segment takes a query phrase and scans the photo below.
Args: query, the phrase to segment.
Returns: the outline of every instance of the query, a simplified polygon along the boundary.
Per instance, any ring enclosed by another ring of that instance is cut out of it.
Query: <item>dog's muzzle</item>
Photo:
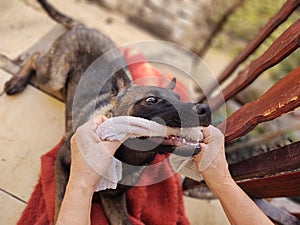
[[[199,123],[200,126],[209,126],[209,125],[211,122],[211,112],[210,107],[206,104],[196,103],[192,108],[193,111],[198,115]]]

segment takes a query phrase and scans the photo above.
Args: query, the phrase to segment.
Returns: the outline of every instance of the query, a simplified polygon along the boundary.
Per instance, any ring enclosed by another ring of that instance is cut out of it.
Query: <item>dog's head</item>
[[[139,86],[133,85],[126,75],[124,74],[120,76],[114,76],[111,81],[111,101],[113,106],[112,111],[112,116],[132,116],[139,117],[154,121],[169,127],[178,128],[178,129],[203,126],[208,126],[211,121],[211,112],[208,105],[204,104],[187,103],[180,100],[180,96],[173,91],[176,85],[176,79],[174,78],[166,88],[150,86]],[[182,151],[175,151],[179,154],[186,155],[184,154],[190,155],[190,151],[187,153],[185,146],[191,150],[191,146],[195,148],[194,155],[200,151],[199,146],[193,143],[189,143],[187,138],[181,137],[170,136],[160,139],[160,146],[152,150],[160,153],[173,152],[175,147],[179,145],[183,147]],[[143,146],[147,145],[146,139],[150,142],[154,141],[155,138],[144,137],[143,140]]]

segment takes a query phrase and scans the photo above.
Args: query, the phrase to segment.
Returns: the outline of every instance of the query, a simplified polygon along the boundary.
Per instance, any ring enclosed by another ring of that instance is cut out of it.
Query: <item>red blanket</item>
[[[179,176],[176,174],[161,182],[147,186],[138,186],[130,189],[127,194],[127,206],[131,221],[133,225],[142,225],[146,224],[157,225],[173,225],[178,224],[185,225],[189,224],[185,214],[182,196],[181,182]],[[41,175],[33,193],[17,225],[38,225],[53,224],[55,201],[55,188],[54,165],[57,152],[62,142],[62,140],[59,144],[46,154],[41,157]],[[102,207],[95,197],[92,206],[91,220],[93,225],[107,225],[109,224],[105,216]],[[158,171],[151,171],[152,174],[170,173],[171,169],[165,164],[156,170]],[[165,155],[160,155],[155,160],[156,162],[164,159]]]
[[[176,174],[161,182],[147,186],[140,186],[132,187],[127,193],[127,206],[130,218],[133,225],[142,225],[146,224],[153,225],[173,225],[178,224],[185,225],[189,224],[184,209],[181,185],[179,175]],[[55,201],[55,185],[54,164],[58,149],[64,140],[62,140],[59,144],[46,154],[41,157],[41,172],[39,180],[23,213],[17,225],[38,225],[53,224]],[[100,203],[95,197],[92,204],[91,219],[93,225],[109,225]],[[145,62],[142,62],[138,64],[132,65],[130,69],[135,80],[139,74],[146,74],[159,77],[159,72]],[[172,171],[168,163],[164,163],[154,171],[150,171],[152,175],[155,174],[160,175],[164,173],[170,174]],[[154,163],[162,160],[167,156],[163,155],[158,155]],[[146,173],[142,179],[147,179],[147,171]],[[145,73],[139,73],[144,70],[148,71]],[[158,86],[166,84],[157,83]],[[126,59],[130,61],[129,55]],[[140,54],[138,57],[142,57]]]

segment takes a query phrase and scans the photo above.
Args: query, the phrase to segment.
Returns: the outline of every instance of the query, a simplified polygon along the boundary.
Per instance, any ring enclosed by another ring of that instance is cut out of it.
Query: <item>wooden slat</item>
[[[263,41],[267,39],[272,32],[290,16],[295,9],[297,9],[300,4],[300,0],[287,0],[285,4],[282,7],[268,22],[258,33],[247,45],[241,53],[232,61],[218,77],[218,80],[219,84],[223,83],[236,69],[239,65],[247,59],[260,45]],[[205,93],[206,95],[210,95],[215,88],[214,84],[213,86],[209,87]],[[205,99],[205,95],[201,95],[199,98],[199,102],[201,102]]]
[[[300,170],[292,172],[288,172],[271,176],[261,178],[249,179],[237,181],[237,184],[250,196],[256,198],[261,198],[284,197],[291,197],[300,196]],[[202,199],[204,196],[204,199],[209,194],[202,193],[206,188],[204,182],[197,182],[189,179],[185,179],[184,188],[186,194],[187,192],[189,196]]]
[[[290,192],[290,187],[300,195],[300,174],[298,174],[299,178],[293,175],[291,179],[286,179],[280,175],[284,173],[289,174],[290,171],[300,168],[300,141],[295,143],[291,144],[261,155],[240,162],[229,166],[232,177],[236,180],[243,189],[248,190],[249,194],[258,197],[272,197],[270,194],[274,195],[278,189],[272,190],[272,185],[277,186],[280,190],[277,194],[277,198],[283,193],[290,195],[292,195],[293,191]],[[190,179],[185,179],[184,184],[184,190],[199,188],[199,191],[194,191],[194,197],[196,197],[197,193],[203,197],[204,195],[202,192],[204,182],[197,182]],[[255,193],[261,193],[262,195],[260,196],[255,195]],[[268,196],[261,196],[266,192]],[[272,176],[273,174],[277,174],[276,176]],[[281,187],[286,187],[281,190]]]
[[[236,180],[247,179],[275,174],[288,171],[294,170],[300,167],[300,141],[292,144],[287,145],[269,152],[251,158],[231,165],[229,165],[229,169],[233,178]]]
[[[261,210],[270,218],[280,224],[289,225],[298,225],[300,224],[300,220],[296,217],[292,215],[288,212],[282,209],[276,207],[267,201],[263,199],[254,199],[254,201]]]
[[[269,68],[277,64],[289,55],[294,51],[300,46],[300,19],[298,19],[284,32],[275,40],[272,44],[261,56],[250,63],[250,65],[240,72],[236,78],[222,91],[222,95],[218,95],[210,100],[210,106],[214,112],[218,108],[226,101],[245,88],[250,84],[263,72]]]
[[[287,75],[270,88],[264,95],[255,101],[248,103],[242,107],[237,111],[231,115],[228,119],[219,125],[220,130],[225,130],[225,137],[226,143],[246,134],[254,128],[257,124],[274,119],[280,116],[285,113],[289,112],[300,106],[300,67],[299,67]],[[300,36],[300,29],[299,34]]]
[[[249,195],[253,197],[260,198],[281,197],[285,197],[300,196],[300,171],[293,172],[289,172],[282,174],[275,175],[270,177],[259,178],[250,180],[237,181],[237,184]]]

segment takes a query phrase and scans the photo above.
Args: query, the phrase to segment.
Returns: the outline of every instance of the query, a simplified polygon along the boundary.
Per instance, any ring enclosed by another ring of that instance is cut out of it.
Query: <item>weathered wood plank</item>
[[[259,57],[250,63],[244,70],[240,71],[237,77],[222,91],[222,95],[218,95],[210,100],[210,106],[213,111],[220,107],[223,103],[238,93],[249,85],[263,72],[269,68],[277,64],[289,55],[294,51],[300,46],[300,19],[298,19],[272,43],[272,45]]]
[[[237,184],[249,195],[253,197],[260,198],[281,197],[285,197],[300,196],[300,171],[296,171],[294,172],[289,172],[282,174],[278,174],[273,176],[248,180],[237,181]]]
[[[229,165],[229,169],[231,173],[235,180],[248,179],[275,174],[287,171],[296,170],[294,169],[300,168],[300,141],[282,147],[266,153],[261,154],[255,157],[233,164]]]
[[[281,8],[268,22],[258,33],[247,45],[243,50],[225,69],[218,77],[218,81],[220,84],[224,82],[236,69],[239,65],[243,62],[260,46],[262,42],[266,40],[272,32],[290,16],[300,5],[300,1],[298,0],[287,0],[286,2]],[[206,94],[209,96],[216,87],[213,85],[207,89]],[[205,98],[204,94],[202,94],[199,98],[199,102],[202,102]]]
[[[300,66],[293,71],[287,75],[270,88],[263,96],[256,100],[252,102],[248,103],[242,107],[237,111],[231,115],[228,119],[219,125],[220,130],[225,130],[225,141],[228,142],[233,140],[246,134],[254,128],[257,124],[274,119],[280,116],[285,113],[289,112],[300,106]],[[300,32],[300,26],[299,29]]]
[[[261,210],[270,218],[280,224],[289,225],[299,225],[300,223],[300,219],[292,215],[288,212],[282,209],[276,207],[270,203],[263,199],[254,199],[254,201]]]
[[[300,142],[295,143],[291,144],[261,155],[240,162],[229,166],[230,171],[232,176],[243,189],[247,190],[248,194],[258,197],[269,197],[292,196],[300,195],[300,171],[293,175],[293,172],[286,172],[300,168]],[[203,192],[205,185],[203,182],[197,182],[190,179],[185,179],[183,185],[185,190],[198,188],[200,189],[191,194],[196,196],[199,192],[201,196],[206,198]]]

